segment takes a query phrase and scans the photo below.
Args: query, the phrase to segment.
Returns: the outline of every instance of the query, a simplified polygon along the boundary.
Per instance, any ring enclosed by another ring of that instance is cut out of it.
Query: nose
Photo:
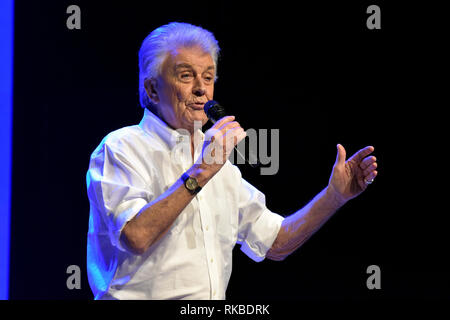
[[[206,89],[205,85],[202,80],[201,77],[197,76],[194,83],[193,90],[193,94],[197,96],[201,96],[205,95],[206,91]]]

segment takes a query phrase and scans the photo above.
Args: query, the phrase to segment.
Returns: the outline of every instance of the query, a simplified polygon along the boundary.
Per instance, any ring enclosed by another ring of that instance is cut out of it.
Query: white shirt
[[[89,283],[96,299],[224,299],[232,268],[232,250],[236,243],[241,244],[241,250],[255,261],[262,261],[274,242],[282,223],[283,217],[270,211],[265,207],[265,195],[243,179],[238,168],[228,161],[221,169],[203,188],[179,215],[165,236],[152,245],[144,254],[138,255],[126,250],[120,240],[120,235],[123,228],[143,207],[166,191],[189,168],[193,165],[189,137],[174,130],[146,109],[139,125],[122,128],[107,135],[92,154],[87,175],[87,185],[90,208],[87,254],[87,264]],[[194,158],[198,159],[203,144],[198,142]],[[197,137],[203,140],[205,135],[199,129]]]

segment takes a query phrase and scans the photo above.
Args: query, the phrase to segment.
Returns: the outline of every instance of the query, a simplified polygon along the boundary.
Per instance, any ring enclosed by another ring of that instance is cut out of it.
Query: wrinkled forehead
[[[183,46],[179,46],[169,51],[167,54],[163,64],[163,69],[167,69],[176,70],[183,67],[188,68],[192,68],[202,70],[215,70],[216,68],[214,61],[210,53],[204,50],[202,47],[198,46],[187,47]]]

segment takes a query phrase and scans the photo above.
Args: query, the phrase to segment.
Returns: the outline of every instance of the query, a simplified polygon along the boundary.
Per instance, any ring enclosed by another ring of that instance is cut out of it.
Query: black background
[[[144,37],[155,28],[172,21],[182,21],[202,26],[215,34],[222,48],[214,97],[246,128],[280,129],[280,170],[275,176],[262,176],[252,168],[240,166],[244,177],[266,194],[268,209],[286,216],[302,207],[326,186],[336,155],[336,143],[342,143],[349,156],[366,145],[374,145],[380,175],[364,194],[348,203],[303,246],[283,262],[264,261],[258,264],[247,258],[236,245],[233,257],[233,272],[227,292],[228,299],[281,299],[300,300],[317,299],[450,298],[450,287],[447,238],[448,209],[437,206],[447,192],[446,187],[435,182],[447,180],[445,144],[438,141],[445,131],[444,104],[436,97],[449,88],[443,66],[444,42],[440,6],[397,2],[396,6],[382,2],[317,2],[309,4],[282,1],[246,3],[199,1],[191,2],[95,1],[16,1],[15,11],[13,189],[12,204],[10,299],[92,299],[86,272],[86,244],[89,210],[85,178],[90,155],[106,134],[121,127],[138,123],[143,112],[138,103],[138,68],[137,53]],[[368,30],[366,7],[377,3],[381,8],[382,30]],[[83,280],[81,290],[67,290],[68,265],[80,265]],[[81,9],[81,30],[68,30],[66,7],[76,3]],[[366,268],[373,263],[381,268],[381,290],[368,290]]]

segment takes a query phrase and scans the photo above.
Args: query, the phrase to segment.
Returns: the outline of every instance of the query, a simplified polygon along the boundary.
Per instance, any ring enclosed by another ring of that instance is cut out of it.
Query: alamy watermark
[[[371,5],[367,7],[366,13],[371,15],[367,18],[366,23],[366,25],[369,30],[380,29],[381,29],[381,10],[379,6],[375,5]]]
[[[367,267],[366,272],[366,273],[371,275],[366,279],[366,285],[369,290],[380,289],[381,289],[381,270],[379,266],[377,265],[371,265]]]
[[[255,129],[251,128],[245,131],[247,136],[237,144],[235,150],[231,150],[235,147],[234,140],[237,135],[227,134],[225,144],[216,143],[214,136],[219,130],[210,129],[206,131],[203,140],[201,133],[202,123],[199,121],[194,121],[194,149],[198,148],[200,143],[204,147],[202,160],[208,164],[224,164],[224,153],[229,154],[228,160],[233,164],[245,164],[246,162],[250,164],[260,164],[259,170],[261,175],[274,175],[279,171],[280,157],[279,129]],[[186,142],[190,141],[190,135],[188,131],[184,129],[177,129],[172,137],[176,150],[171,154],[173,162],[181,164],[183,158],[191,157],[191,143],[178,143],[182,141]],[[204,144],[206,140],[211,142]]]
[[[81,10],[79,6],[77,5],[71,5],[67,7],[66,12],[68,14],[70,14],[67,19],[66,22],[66,27],[70,30],[76,29],[79,30],[81,29]]]
[[[66,287],[70,290],[77,289],[81,289],[81,270],[79,266],[77,265],[71,265],[67,267],[66,272],[69,275],[66,281]]]

